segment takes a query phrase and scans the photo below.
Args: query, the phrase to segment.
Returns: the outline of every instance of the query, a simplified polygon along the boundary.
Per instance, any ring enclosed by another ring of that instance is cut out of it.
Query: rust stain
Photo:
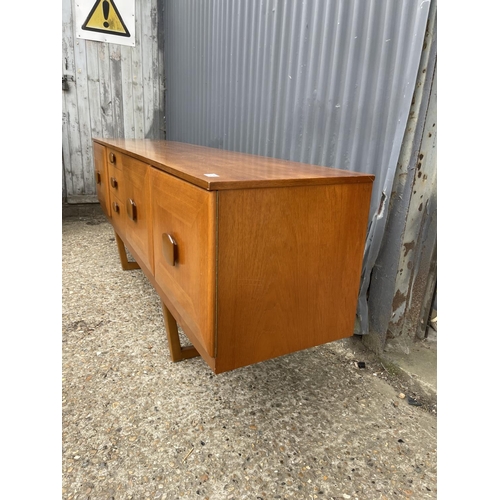
[[[408,254],[410,250],[411,251],[415,246],[415,242],[413,240],[412,242],[404,244],[405,251],[404,256],[405,258]]]
[[[392,305],[392,310],[395,311],[402,305],[406,302],[406,296],[399,290],[398,289],[394,297]]]

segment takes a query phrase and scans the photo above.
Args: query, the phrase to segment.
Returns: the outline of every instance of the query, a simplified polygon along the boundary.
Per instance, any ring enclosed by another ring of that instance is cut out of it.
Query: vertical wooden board
[[[166,139],[166,128],[165,105],[165,92],[166,88],[165,67],[165,58],[164,54],[165,40],[164,28],[165,24],[164,18],[165,14],[165,7],[163,3],[161,3],[161,10],[159,8],[157,28],[158,34],[157,40],[158,48],[157,54],[158,72],[158,76],[155,82],[158,94],[158,102],[157,106],[158,112],[159,124],[158,139]]]
[[[219,191],[218,198],[217,359],[216,363],[217,373],[353,335],[353,332],[372,183],[287,188],[277,188]]]
[[[142,22],[136,22],[136,45],[131,57],[132,61],[133,85],[134,128],[136,139],[142,139],[145,137],[144,126],[144,99],[142,73]],[[136,6],[136,19],[141,20],[142,3],[137,1]]]
[[[76,93],[71,79],[68,83],[69,87],[69,91],[64,91],[62,95],[62,146],[63,176],[64,178],[63,185],[65,196],[73,193],[70,152],[71,148],[70,132],[70,120],[71,118],[70,109],[76,109]],[[73,76],[74,72],[73,35],[74,31],[73,28],[71,3],[67,0],[62,3],[62,74]]]
[[[86,40],[75,39],[75,48],[74,52],[75,56],[76,80],[77,100],[78,104],[77,108],[80,139],[80,152],[82,160],[82,168],[81,177],[83,185],[81,194],[88,195],[95,194],[95,190],[93,160],[93,156],[89,102],[88,87],[88,76],[86,46]]]
[[[102,137],[102,129],[100,99],[100,87],[99,64],[99,43],[95,42],[87,41],[87,64],[88,100],[90,115],[90,123],[91,137]]]
[[[145,138],[155,139],[153,123],[155,112],[154,104],[153,69],[154,46],[153,41],[153,27],[151,19],[151,1],[141,7],[141,21],[142,33],[141,38],[142,42],[141,46],[142,68],[143,102],[145,125]]]
[[[214,337],[215,323],[215,225],[216,193],[204,190],[151,167],[151,189],[154,251],[154,266],[155,280],[174,308],[171,312],[181,324],[189,338],[194,335],[211,358],[215,355]],[[174,266],[169,258],[168,252],[172,247],[167,239],[169,234],[176,242],[176,257]]]
[[[63,118],[63,152],[65,159],[64,163],[66,175],[67,196],[84,194],[83,173],[83,166],[82,161],[78,111],[77,90],[74,80],[69,80],[69,90],[64,93],[63,102],[64,109]],[[63,2],[63,71],[75,79],[76,70],[75,67],[75,44],[73,24],[73,2]]]
[[[160,34],[163,30],[159,29],[160,25],[159,21],[163,19],[160,12],[163,7],[159,8],[157,3],[151,3],[151,18],[152,40],[153,47],[152,56],[152,83],[153,89],[152,96],[154,112],[153,123],[153,132],[150,138],[161,139],[165,138],[161,131],[164,127],[161,122],[163,121],[163,113],[161,113],[161,97],[163,86],[162,82],[164,77],[162,61],[163,57],[160,48]]]
[[[109,44],[100,43],[98,48],[99,56],[100,97],[100,103],[103,137],[107,138],[111,138],[115,137],[114,131],[113,100],[111,86],[111,66],[109,54]]]
[[[110,59],[111,81],[111,89],[114,125],[114,136],[119,138],[124,137],[123,99],[121,53],[121,45],[110,44]]]
[[[66,95],[63,95],[62,127],[62,155],[63,177],[63,182],[64,198],[73,193],[72,177],[71,173],[70,142],[70,115],[68,111],[68,100]]]
[[[135,47],[123,46],[121,48],[121,65],[123,113],[123,120],[124,138],[135,138],[134,121],[133,83],[132,54]]]

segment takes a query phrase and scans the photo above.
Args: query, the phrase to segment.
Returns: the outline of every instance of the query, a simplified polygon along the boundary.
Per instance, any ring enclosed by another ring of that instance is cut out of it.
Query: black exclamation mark
[[[109,27],[109,23],[107,21],[109,14],[110,5],[108,1],[106,0],[104,0],[102,3],[103,12],[105,21],[103,24],[104,27],[107,28]]]

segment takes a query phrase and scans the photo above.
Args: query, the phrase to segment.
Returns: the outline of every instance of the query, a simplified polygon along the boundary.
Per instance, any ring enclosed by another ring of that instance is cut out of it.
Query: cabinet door
[[[110,217],[110,206],[108,186],[108,180],[106,156],[106,148],[100,144],[94,142],[93,146],[94,150],[94,167],[96,187],[96,192],[98,200],[104,213],[108,217]]]
[[[155,279],[167,297],[173,307],[172,313],[183,328],[187,336],[195,335],[210,357],[215,357],[215,231],[216,193],[206,191],[159,170],[151,167],[151,192],[152,200]]]
[[[150,176],[150,169],[149,165],[126,155],[121,155],[121,161],[125,191],[122,200],[125,208],[126,218],[126,237],[130,246],[140,259],[148,268],[153,274],[153,256],[151,224],[151,207],[149,174]]]

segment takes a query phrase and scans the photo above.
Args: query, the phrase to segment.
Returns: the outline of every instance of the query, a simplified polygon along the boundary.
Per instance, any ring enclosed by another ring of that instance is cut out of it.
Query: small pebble
[[[404,393],[400,393],[399,396],[400,399],[404,399],[405,398],[405,394]]]

